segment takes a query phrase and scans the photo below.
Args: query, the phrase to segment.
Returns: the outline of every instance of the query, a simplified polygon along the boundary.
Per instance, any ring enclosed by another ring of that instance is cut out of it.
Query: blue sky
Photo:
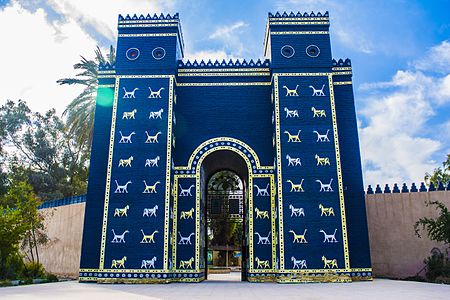
[[[91,0],[0,0],[0,32],[4,46],[0,48],[0,63],[3,69],[0,79],[5,84],[0,95],[0,101],[25,99],[33,109],[42,111],[54,107],[60,113],[79,91],[76,87],[58,87],[55,82],[59,78],[75,75],[71,66],[79,60],[79,54],[90,58],[97,44],[105,49],[111,44],[115,45],[117,13],[180,13],[188,58],[262,58],[262,46],[267,13],[277,11],[329,11],[331,19],[331,37],[334,58],[351,58],[354,70],[354,89],[358,115],[364,174],[366,184],[421,181],[425,172],[437,167],[450,151],[450,29],[450,0],[381,0],[377,1],[359,0],[273,0],[221,1],[191,0],[129,0],[123,1]]]

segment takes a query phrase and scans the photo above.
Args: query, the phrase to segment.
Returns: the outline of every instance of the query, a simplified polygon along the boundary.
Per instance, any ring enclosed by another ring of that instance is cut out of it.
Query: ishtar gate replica
[[[241,238],[241,279],[256,282],[349,282],[355,280],[370,280],[372,276],[356,116],[352,86],[352,69],[350,60],[332,60],[329,30],[330,21],[328,13],[268,14],[264,45],[264,60],[210,61],[183,61],[184,45],[179,15],[118,16],[117,64],[100,66],[93,141],[86,207],[79,280],[85,282],[201,282],[208,277],[208,220],[213,213],[207,188],[209,179],[220,170],[231,170],[242,180],[242,196],[229,200],[229,209],[241,214],[243,228]]]

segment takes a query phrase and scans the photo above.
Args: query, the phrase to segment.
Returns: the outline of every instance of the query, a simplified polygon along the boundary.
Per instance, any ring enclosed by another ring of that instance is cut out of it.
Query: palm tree
[[[98,83],[98,65],[107,63],[114,64],[116,58],[114,46],[110,46],[109,52],[105,57],[98,46],[96,47],[94,60],[89,60],[82,56],[80,62],[74,65],[74,69],[82,71],[73,78],[64,78],[57,81],[60,85],[68,84],[69,85],[81,85],[85,86],[84,90],[69,104],[63,113],[67,118],[66,128],[71,136],[74,136],[79,144],[90,150],[92,141],[95,108],[96,94]]]

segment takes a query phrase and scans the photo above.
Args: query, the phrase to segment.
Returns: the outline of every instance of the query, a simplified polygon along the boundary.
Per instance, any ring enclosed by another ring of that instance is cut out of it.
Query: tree
[[[0,271],[0,279],[4,279],[8,276],[7,267],[7,262],[10,257],[17,255],[20,241],[23,239],[28,228],[28,224],[22,222],[21,213],[17,210],[0,204]]]
[[[436,201],[427,203],[427,206],[431,205],[435,206],[436,210],[439,210],[439,215],[436,219],[424,217],[419,219],[414,226],[417,237],[421,237],[419,230],[426,230],[429,238],[432,240],[439,242],[442,242],[447,245],[450,245],[450,213],[447,207],[443,203]]]
[[[69,104],[63,114],[63,116],[67,116],[67,126],[69,134],[75,135],[77,142],[81,145],[85,145],[89,151],[91,147],[94,121],[96,94],[98,83],[98,65],[109,63],[113,65],[116,59],[115,50],[113,46],[110,46],[109,52],[105,57],[98,46],[95,52],[95,60],[89,60],[82,56],[80,62],[74,65],[74,69],[81,71],[76,76],[76,78],[64,78],[57,81],[61,85],[67,84],[70,85],[80,85],[85,86],[84,90]]]
[[[446,186],[450,181],[450,154],[447,154],[447,160],[442,163],[442,167],[439,167],[435,169],[434,170],[431,174],[427,172],[425,175],[424,179],[428,185],[432,182],[436,187],[440,182]]]
[[[38,206],[42,203],[33,191],[33,188],[27,182],[18,182],[10,187],[7,193],[2,199],[3,205],[10,207],[14,207],[20,216],[20,221],[22,224],[26,224],[24,233],[22,239],[22,248],[27,254],[29,261],[36,262],[39,264],[39,258],[38,245],[47,244],[48,238],[45,232],[44,217],[38,212]]]
[[[11,150],[3,152],[8,171],[8,179],[11,184],[23,181],[29,182],[41,200],[58,198],[85,193],[86,189],[88,169],[87,163],[88,155],[85,147],[79,144],[64,130],[65,126],[61,119],[57,117],[54,110],[50,110],[44,114],[32,112],[24,101],[19,100],[17,104],[10,100],[0,108],[0,149],[6,148]]]

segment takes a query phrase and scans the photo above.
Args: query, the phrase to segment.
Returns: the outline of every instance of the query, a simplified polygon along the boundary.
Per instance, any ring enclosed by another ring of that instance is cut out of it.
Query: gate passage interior
[[[352,69],[350,60],[333,60],[331,54],[328,13],[277,13],[268,15],[263,53],[266,60],[208,61],[183,61],[184,44],[179,15],[118,16],[117,64],[100,66],[98,91],[82,247],[80,281],[109,282],[199,282],[207,278],[209,252],[216,246],[235,252],[229,245],[214,245],[214,232],[208,232],[214,222],[218,223],[216,209],[225,211],[229,220],[235,214],[240,225],[240,267],[244,280],[286,282],[343,282],[372,279],[358,136],[352,86]],[[218,171],[231,170],[241,181],[241,196],[228,195],[224,205],[215,206],[213,199],[221,199],[217,191],[208,191],[208,182]],[[221,227],[215,223],[215,233],[220,232]],[[224,255],[233,263],[233,256]]]

